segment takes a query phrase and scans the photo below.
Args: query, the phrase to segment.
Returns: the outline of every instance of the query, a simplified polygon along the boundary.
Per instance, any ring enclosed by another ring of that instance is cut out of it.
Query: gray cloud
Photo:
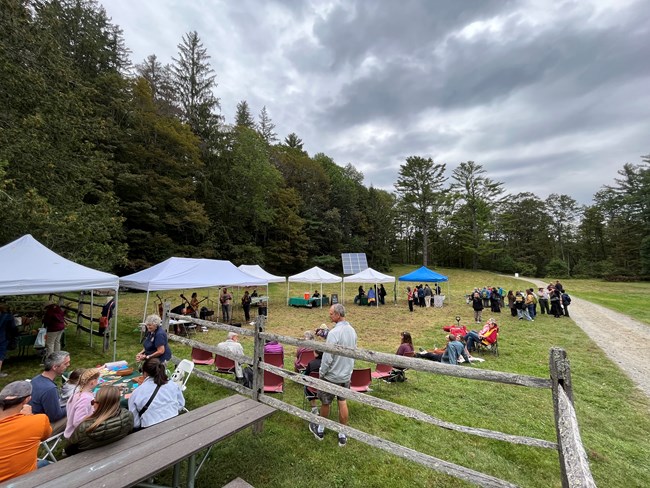
[[[421,155],[448,164],[448,173],[461,161],[474,160],[485,167],[492,179],[503,181],[510,192],[531,191],[544,199],[549,193],[565,193],[586,204],[602,185],[610,184],[624,162],[639,163],[641,154],[648,154],[650,60],[650,32],[645,23],[646,4],[641,1],[568,1],[538,4],[533,1],[353,1],[196,1],[112,0],[104,5],[114,21],[124,29],[126,42],[136,62],[155,52],[163,63],[171,59],[184,32],[197,29],[211,55],[224,115],[231,122],[237,101],[246,99],[255,114],[266,104],[281,137],[296,131],[310,153],[325,152],[341,165],[352,163],[365,174],[365,183],[392,190],[400,166],[409,155]]]

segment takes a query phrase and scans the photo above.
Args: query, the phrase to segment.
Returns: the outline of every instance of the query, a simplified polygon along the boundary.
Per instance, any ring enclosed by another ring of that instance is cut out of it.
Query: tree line
[[[177,55],[166,65],[153,54],[133,66],[120,28],[110,22],[103,8],[95,0],[0,0],[0,88],[4,106],[0,116],[0,242],[6,243],[28,232],[61,255],[95,268],[124,274],[176,256],[228,259],[236,263],[258,263],[275,272],[294,272],[314,264],[340,272],[340,252],[366,252],[371,266],[386,271],[395,262],[561,276],[643,276],[650,268],[648,156],[639,165],[625,164],[617,180],[597,193],[592,206],[581,206],[568,195],[551,195],[543,201],[532,193],[508,194],[501,183],[491,180],[481,165],[471,161],[459,164],[447,179],[446,166],[424,157],[410,156],[401,166],[394,193],[363,185],[363,174],[352,165],[341,166],[323,152],[309,156],[296,132],[280,140],[266,106],[254,117],[246,100],[237,103],[235,121],[226,121],[220,113],[217,77],[198,32],[187,32],[179,42]]]

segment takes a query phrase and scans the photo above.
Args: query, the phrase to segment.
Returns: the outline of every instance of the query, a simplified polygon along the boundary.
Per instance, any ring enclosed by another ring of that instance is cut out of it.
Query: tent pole
[[[147,310],[149,297],[149,293],[150,291],[148,287],[147,289],[147,293],[146,297],[144,310],[142,322],[144,323],[145,322]]]
[[[270,297],[269,292],[269,282],[266,283],[267,293],[266,292],[267,300],[267,313],[266,317],[268,321],[268,305]],[[258,306],[258,316],[259,314],[259,304]]]
[[[320,307],[322,310],[323,306],[323,284],[321,280],[320,293]]]
[[[90,316],[90,347],[92,347],[93,343],[93,319],[94,299],[94,290],[91,290],[91,295]]]
[[[114,322],[113,326],[114,330],[113,337],[113,361],[116,361],[117,334],[118,326],[118,319],[117,321],[118,313],[118,297],[119,287],[115,289],[115,296],[114,294],[115,303],[113,317]],[[110,309],[109,311],[109,317],[110,315]]]
[[[289,293],[290,281],[291,280],[287,279],[287,299],[286,303],[288,307],[289,305]]]

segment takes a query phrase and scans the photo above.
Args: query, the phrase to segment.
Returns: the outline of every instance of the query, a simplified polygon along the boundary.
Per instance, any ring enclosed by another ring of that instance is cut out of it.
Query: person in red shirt
[[[29,381],[16,381],[5,386],[0,393],[0,439],[2,439],[2,449],[0,449],[0,482],[5,481],[37,469],[37,454],[40,442],[50,437],[52,430],[48,417],[43,414],[32,414],[31,408],[28,404],[31,398],[32,387]]]

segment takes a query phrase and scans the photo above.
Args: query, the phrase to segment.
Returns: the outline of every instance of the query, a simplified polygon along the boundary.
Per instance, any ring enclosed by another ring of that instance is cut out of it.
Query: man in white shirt
[[[242,345],[238,341],[238,334],[235,332],[229,332],[227,340],[222,342],[217,345],[217,348],[223,351],[231,354],[244,355],[244,351]],[[235,373],[237,378],[239,379],[243,378],[243,373],[242,368],[239,362],[235,360]]]

